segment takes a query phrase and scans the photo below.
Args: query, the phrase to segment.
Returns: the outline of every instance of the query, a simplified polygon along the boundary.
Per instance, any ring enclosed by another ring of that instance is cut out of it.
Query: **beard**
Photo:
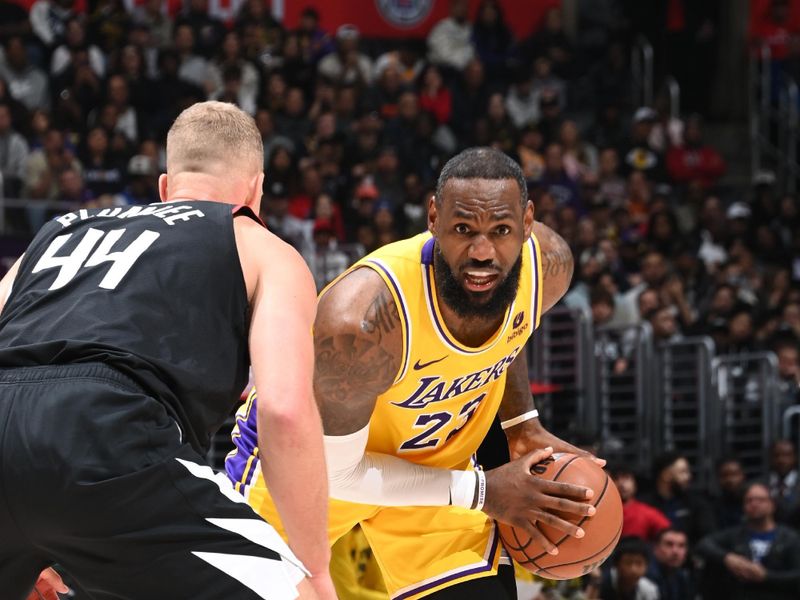
[[[437,290],[443,302],[461,318],[471,318],[492,319],[503,315],[516,297],[518,290],[522,264],[522,252],[507,275],[497,285],[494,289],[479,293],[469,291],[464,288],[446,261],[437,243],[434,253],[434,278]],[[471,261],[463,266],[464,269],[472,267],[485,267],[487,262]]]

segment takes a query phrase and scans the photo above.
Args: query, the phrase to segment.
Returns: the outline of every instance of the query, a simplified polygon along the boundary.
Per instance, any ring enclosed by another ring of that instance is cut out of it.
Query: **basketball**
[[[595,516],[589,517],[561,514],[557,515],[583,528],[585,532],[584,538],[576,538],[542,523],[537,525],[544,535],[558,547],[559,553],[555,555],[548,554],[536,540],[532,539],[526,531],[503,523],[498,523],[500,534],[506,549],[515,562],[535,574],[544,578],[557,580],[581,577],[598,567],[610,556],[620,537],[622,526],[622,502],[616,486],[603,469],[589,459],[567,453],[556,453],[547,459],[535,465],[531,470],[535,476],[590,488],[595,492],[591,500],[596,509]]]

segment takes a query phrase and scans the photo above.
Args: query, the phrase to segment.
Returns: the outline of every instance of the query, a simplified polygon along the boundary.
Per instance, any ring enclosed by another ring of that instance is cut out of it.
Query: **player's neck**
[[[503,314],[488,320],[480,317],[461,317],[456,312],[449,308],[445,302],[439,297],[439,307],[448,330],[461,344],[470,347],[479,347],[486,343],[497,331],[501,325],[505,315]]]
[[[243,204],[246,197],[246,190],[240,189],[244,186],[238,185],[233,178],[225,180],[215,176],[203,173],[179,173],[168,178],[168,196],[166,201],[187,200],[209,200],[232,204]]]

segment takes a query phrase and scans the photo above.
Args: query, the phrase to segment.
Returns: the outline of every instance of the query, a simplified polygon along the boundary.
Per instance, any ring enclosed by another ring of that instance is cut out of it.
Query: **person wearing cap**
[[[336,51],[325,56],[320,62],[318,68],[318,74],[334,82],[346,84],[361,83],[368,85],[372,82],[373,70],[372,61],[364,54],[359,52],[358,45],[360,37],[360,33],[357,27],[351,24],[343,24],[336,31]]]
[[[633,117],[631,133],[628,148],[623,154],[623,164],[626,174],[636,171],[642,171],[652,180],[661,181],[664,175],[663,159],[650,145],[649,139],[658,114],[650,107],[642,106],[636,110]]]

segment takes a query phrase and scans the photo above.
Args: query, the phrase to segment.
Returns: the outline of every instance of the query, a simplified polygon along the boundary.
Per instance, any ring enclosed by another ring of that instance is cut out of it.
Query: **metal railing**
[[[718,428],[714,426],[718,421],[715,408],[711,370],[715,347],[710,337],[700,336],[665,343],[658,348],[652,371],[652,380],[657,389],[652,399],[655,405],[653,429],[658,452],[677,450],[686,455],[693,469],[695,484],[706,487],[713,473],[713,457],[716,452]]]
[[[653,106],[654,69],[654,54],[652,46],[645,36],[639,34],[635,40],[631,53],[632,81],[633,106]]]
[[[679,119],[680,115],[681,93],[680,86],[674,76],[667,76],[664,82],[669,102],[670,119]]]
[[[764,474],[768,467],[768,448],[780,429],[778,403],[778,381],[777,358],[772,352],[728,355],[716,357],[712,364],[713,381],[718,403],[719,427],[718,453],[731,454],[739,459],[747,476],[756,477]]]
[[[590,314],[579,309],[569,309],[565,307],[556,307],[543,316],[539,327],[531,338],[528,348],[529,374],[532,381],[545,384],[547,390],[536,395],[536,404],[544,420],[552,431],[565,435],[578,428],[591,430],[595,421],[593,394],[592,327]]]
[[[599,416],[596,429],[600,436],[604,456],[640,470],[649,469],[653,454],[652,407],[647,404],[652,395],[650,391],[653,350],[652,330],[648,322],[637,326],[617,329],[603,328],[595,333],[595,359],[597,371],[597,403]]]
[[[800,172],[797,156],[797,145],[800,138],[800,91],[796,82],[779,68],[773,61],[769,46],[765,44],[751,52],[749,64],[749,115],[751,146],[751,168],[753,174],[764,169],[775,170],[780,189],[793,194],[797,189]]]

